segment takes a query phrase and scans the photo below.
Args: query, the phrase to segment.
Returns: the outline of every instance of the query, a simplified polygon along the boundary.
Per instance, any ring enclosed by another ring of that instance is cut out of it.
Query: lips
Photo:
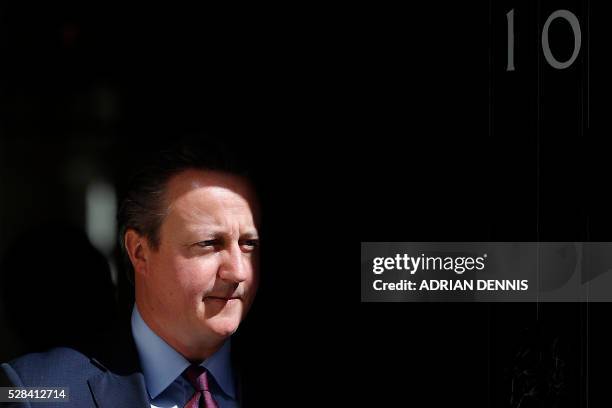
[[[232,297],[214,296],[208,296],[203,299],[208,300],[228,301],[234,299],[240,299],[240,297]]]

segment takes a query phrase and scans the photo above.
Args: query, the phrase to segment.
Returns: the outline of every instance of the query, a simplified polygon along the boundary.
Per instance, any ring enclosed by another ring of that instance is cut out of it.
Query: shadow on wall
[[[5,318],[20,342],[21,354],[40,351],[59,346],[71,347],[85,351],[104,341],[117,321],[117,310],[114,287],[112,283],[109,265],[104,256],[93,247],[82,230],[62,225],[50,224],[27,231],[11,242],[0,265],[0,296],[4,304]]]

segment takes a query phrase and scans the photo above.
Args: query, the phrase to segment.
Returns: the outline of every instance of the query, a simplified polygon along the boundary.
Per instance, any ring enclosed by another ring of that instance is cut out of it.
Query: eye
[[[259,240],[257,239],[248,239],[240,242],[240,245],[242,249],[248,252],[252,251],[259,246]]]
[[[210,240],[201,241],[195,244],[199,246],[199,247],[203,247],[203,248],[219,246],[221,244],[220,240],[216,239],[212,239]]]

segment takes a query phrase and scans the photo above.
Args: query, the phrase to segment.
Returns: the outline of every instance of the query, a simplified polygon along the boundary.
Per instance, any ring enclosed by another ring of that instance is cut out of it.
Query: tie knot
[[[195,365],[191,365],[183,372],[183,376],[186,378],[196,391],[209,391],[207,374],[207,370],[203,367]]]

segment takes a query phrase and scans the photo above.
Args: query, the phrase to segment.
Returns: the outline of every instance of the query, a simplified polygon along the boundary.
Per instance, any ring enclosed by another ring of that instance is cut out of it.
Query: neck
[[[165,330],[163,325],[156,319],[154,314],[150,312],[146,305],[136,300],[136,306],[140,315],[143,320],[151,330],[187,360],[195,364],[199,364],[215,353],[223,346],[225,339],[210,339],[207,341],[197,341],[189,339],[184,339],[172,334],[173,330]],[[178,333],[178,330],[173,331]]]

